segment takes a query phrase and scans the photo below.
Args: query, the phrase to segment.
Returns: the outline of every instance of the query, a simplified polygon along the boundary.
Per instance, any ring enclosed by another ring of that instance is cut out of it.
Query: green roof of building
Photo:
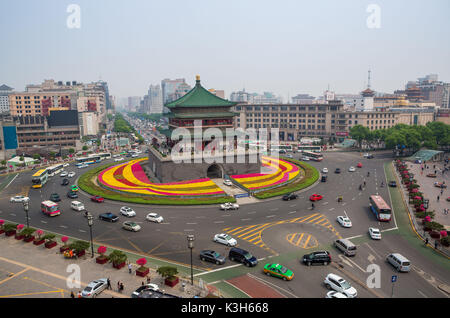
[[[228,101],[217,96],[213,94],[200,85],[200,80],[198,75],[197,77],[196,84],[194,88],[180,98],[165,105],[165,106],[169,108],[182,107],[230,107],[235,105],[238,103]]]
[[[229,117],[233,117],[238,115],[238,113],[232,112],[206,112],[204,113],[169,113],[167,116],[167,118],[192,119],[213,118]]]
[[[431,150],[425,149],[417,152],[410,157],[406,158],[408,160],[414,161],[417,159],[419,159],[423,161],[428,161],[432,159],[437,155],[443,153],[443,151]]]

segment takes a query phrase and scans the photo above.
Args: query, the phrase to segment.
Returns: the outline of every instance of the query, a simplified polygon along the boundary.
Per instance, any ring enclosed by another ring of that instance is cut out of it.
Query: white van
[[[356,255],[356,245],[355,245],[350,241],[346,239],[339,239],[334,242],[334,246],[338,249],[342,251],[346,256],[352,256]]]
[[[71,207],[72,209],[77,211],[81,211],[85,210],[85,208],[83,204],[84,203],[82,203],[78,201],[72,201],[71,203]]]
[[[411,267],[410,261],[400,254],[398,253],[393,253],[388,255],[386,259],[397,271],[402,272],[409,272],[410,270],[410,265]]]

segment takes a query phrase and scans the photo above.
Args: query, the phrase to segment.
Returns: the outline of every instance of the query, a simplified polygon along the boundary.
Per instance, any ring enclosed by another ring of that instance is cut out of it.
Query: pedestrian
[[[130,262],[128,265],[129,273],[132,274],[132,266]]]
[[[448,210],[450,209],[447,208],[445,209],[444,210],[444,214],[447,215],[448,215]]]
[[[120,289],[122,293],[124,289],[124,285],[121,281],[120,288]]]
[[[142,281],[141,286],[144,286],[145,285],[144,281]]]
[[[443,189],[441,188],[440,194],[442,195],[443,193]]]
[[[426,245],[428,245],[429,241],[428,237],[427,239],[426,237],[425,244]]]
[[[120,281],[118,281],[117,284],[117,289],[120,293]]]
[[[71,296],[71,298],[75,298],[75,296],[72,290],[71,292],[70,298]]]
[[[439,241],[435,240],[435,245],[434,243],[435,246],[436,251],[438,248],[438,242]]]
[[[109,278],[107,278],[107,289],[111,290],[112,289],[111,284],[111,282]]]
[[[435,169],[435,167],[437,166],[433,165],[433,169]]]
[[[440,196],[438,194],[437,199],[438,203],[439,202]]]
[[[147,276],[147,284],[151,283],[150,282],[150,276]]]

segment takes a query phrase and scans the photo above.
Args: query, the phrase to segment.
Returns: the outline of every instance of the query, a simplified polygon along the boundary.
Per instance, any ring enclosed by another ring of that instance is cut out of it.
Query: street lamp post
[[[93,217],[91,213],[88,213],[87,215],[88,223],[90,230],[90,234],[91,248],[91,252],[92,256],[91,256],[93,259],[94,255],[93,240],[92,233]]]
[[[193,285],[193,266],[192,251],[194,247],[194,239],[195,241],[194,235],[188,235],[187,237],[188,245],[189,250],[190,248],[191,264],[191,285]]]
[[[28,227],[29,229],[29,216],[28,218],[29,205],[28,201],[24,201],[23,204],[24,210],[26,214],[27,229]]]

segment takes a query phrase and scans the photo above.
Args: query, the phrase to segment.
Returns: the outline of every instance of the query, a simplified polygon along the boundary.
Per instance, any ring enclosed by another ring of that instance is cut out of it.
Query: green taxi
[[[75,192],[79,190],[78,186],[76,185],[72,185],[71,187],[71,191]]]
[[[267,275],[270,276],[274,276],[280,278],[284,280],[292,280],[294,276],[294,273],[290,270],[283,266],[279,264],[271,264],[269,263],[264,266],[263,272]]]

